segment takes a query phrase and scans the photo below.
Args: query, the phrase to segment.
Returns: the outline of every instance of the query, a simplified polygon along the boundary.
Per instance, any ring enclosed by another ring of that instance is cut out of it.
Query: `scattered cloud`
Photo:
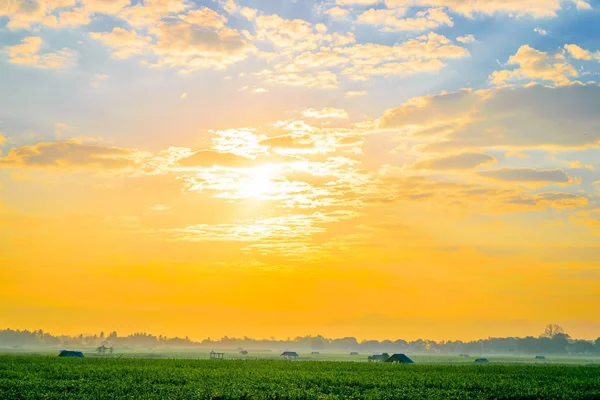
[[[434,29],[443,26],[454,27],[454,22],[442,8],[431,8],[424,11],[420,11],[416,13],[415,17],[407,18],[403,17],[405,13],[405,9],[401,8],[396,8],[392,9],[371,9],[364,12],[356,19],[356,23],[369,24],[381,27],[385,31],[421,31]]]
[[[477,91],[467,90],[412,99],[401,106],[387,111],[380,120],[381,128],[403,128],[409,135],[431,139],[425,148],[432,151],[443,151],[448,149],[483,148],[495,148],[519,150],[534,148],[550,148],[554,149],[594,147],[600,139],[600,118],[597,112],[597,100],[600,96],[600,88],[596,85],[573,85],[554,87],[534,86]]]
[[[116,26],[111,32],[91,32],[90,37],[101,42],[112,50],[112,57],[118,59],[125,59],[138,54],[142,54],[148,51],[152,38],[149,36],[141,36],[134,30],[127,30]]]
[[[367,93],[367,91],[363,91],[350,91],[346,92],[345,97],[347,98],[351,98],[365,96]]]
[[[539,51],[527,45],[520,47],[516,54],[509,58],[507,65],[515,65],[519,67],[512,70],[505,70],[495,71],[490,77],[490,82],[495,85],[504,85],[511,81],[520,80],[534,80],[548,81],[557,84],[566,84],[570,82],[570,78],[578,76],[577,70],[565,60],[564,56],[560,53],[553,54]]]
[[[458,37],[456,40],[461,43],[471,43],[476,42],[476,39],[474,35],[470,34],[467,35]]]
[[[555,183],[569,183],[571,180],[564,170],[559,169],[547,170],[539,170],[528,168],[501,168],[499,169],[479,172],[480,176],[491,178],[498,180],[510,182],[532,182]]]
[[[0,157],[0,167],[9,168],[73,168],[82,167],[106,169],[120,169],[136,165],[140,153],[135,150],[122,148],[84,144],[76,141],[63,141],[61,142],[41,142],[31,146],[13,147],[4,157]]]
[[[416,169],[443,170],[457,170],[472,169],[482,165],[492,164],[498,162],[495,158],[487,154],[475,153],[461,153],[461,154],[445,156],[444,157],[434,158],[417,163],[414,167]]]
[[[34,37],[30,36],[23,39],[21,44],[5,47],[4,50],[9,56],[9,62],[14,64],[27,66],[42,69],[67,69],[73,67],[77,61],[77,53],[70,49],[64,48],[55,52],[48,52],[42,53],[43,40],[39,37]]]
[[[320,110],[310,109],[304,110],[302,113],[303,116],[309,118],[324,119],[339,118],[343,119],[347,119],[349,116],[346,110],[333,108],[331,107],[327,107]]]

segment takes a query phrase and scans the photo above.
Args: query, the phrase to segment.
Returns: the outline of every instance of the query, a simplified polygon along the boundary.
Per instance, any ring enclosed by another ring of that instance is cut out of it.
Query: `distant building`
[[[462,357],[469,357],[469,354],[463,353],[458,356]]]
[[[248,355],[248,351],[246,350],[242,350],[238,352],[240,353],[238,354],[244,355]]]
[[[212,351],[210,353],[210,358],[211,360],[224,359],[224,357],[225,353],[220,353]]]
[[[395,354],[385,360],[385,362],[390,363],[395,363],[410,364],[414,363],[414,361],[404,354]]]
[[[475,363],[487,363],[490,361],[486,358],[477,358],[475,361]]]
[[[360,354],[357,352],[352,352],[349,354],[355,356],[358,355]]]
[[[290,351],[285,351],[280,355],[283,357],[288,360],[296,360],[300,357],[299,356],[296,352]]]
[[[537,360],[545,360],[546,358],[546,357],[542,355],[538,355],[534,358]]]
[[[316,351],[314,351],[310,353],[312,354],[310,355],[320,355],[320,352]]]
[[[78,351],[75,351],[61,350],[58,356],[61,357],[69,357],[84,358],[84,356],[82,352]]]

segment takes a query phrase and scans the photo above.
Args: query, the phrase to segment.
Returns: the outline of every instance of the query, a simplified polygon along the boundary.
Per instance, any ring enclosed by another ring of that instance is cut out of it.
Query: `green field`
[[[221,361],[178,359],[88,358],[78,359],[37,356],[0,356],[0,399],[7,399],[285,399],[340,399],[344,398],[365,399],[600,399],[600,365],[515,364],[491,363],[487,365],[461,364],[427,364],[397,365],[378,363],[338,362],[294,362],[270,360],[229,360]]]

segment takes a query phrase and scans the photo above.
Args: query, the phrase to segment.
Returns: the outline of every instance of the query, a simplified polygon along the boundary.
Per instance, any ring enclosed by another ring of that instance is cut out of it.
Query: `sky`
[[[546,324],[559,323],[574,337],[593,339],[600,336],[600,0],[3,0],[0,6],[0,328],[39,329],[59,333],[113,331],[123,334],[141,331],[194,338],[238,336],[287,338],[300,335],[351,336],[364,339],[467,339],[540,334]]]

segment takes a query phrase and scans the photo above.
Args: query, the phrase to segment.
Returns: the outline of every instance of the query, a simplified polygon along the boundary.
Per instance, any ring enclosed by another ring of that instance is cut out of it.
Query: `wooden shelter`
[[[213,360],[219,360],[217,359],[223,360],[224,358],[225,353],[220,353],[212,351],[210,353],[210,359]]]
[[[538,355],[534,358],[537,360],[545,360],[546,358],[546,357],[542,355]]]
[[[297,360],[299,356],[296,352],[290,351],[285,351],[280,355],[283,357],[288,360]]]
[[[78,351],[75,351],[61,350],[58,356],[61,357],[69,357],[84,358],[84,356],[82,352]]]
[[[357,352],[351,352],[350,355],[355,356],[360,354]]]
[[[486,358],[477,358],[475,361],[475,363],[487,363],[490,361]]]
[[[244,355],[248,355],[248,351],[246,350],[242,350],[238,352],[240,353],[238,354]]]
[[[410,364],[414,363],[414,361],[404,354],[395,354],[384,361],[387,363],[395,363]]]
[[[310,355],[320,355],[320,352],[316,351],[314,351],[310,353],[312,354]]]

